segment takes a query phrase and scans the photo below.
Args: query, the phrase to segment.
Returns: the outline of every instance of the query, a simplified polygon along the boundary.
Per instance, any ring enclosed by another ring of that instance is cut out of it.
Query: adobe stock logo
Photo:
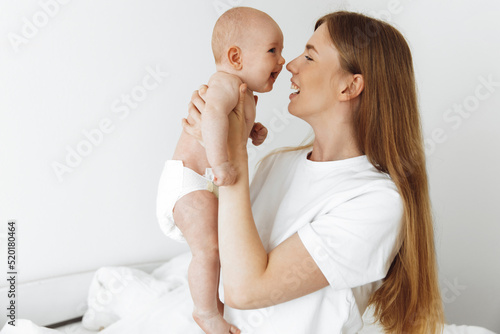
[[[63,176],[72,172],[81,165],[85,157],[89,156],[93,151],[103,143],[105,136],[113,132],[119,122],[124,120],[130,115],[132,111],[138,109],[141,103],[148,97],[150,93],[158,88],[170,74],[164,71],[158,66],[154,68],[148,65],[145,69],[146,74],[143,77],[141,81],[137,84],[127,93],[122,94],[112,102],[110,109],[111,113],[116,115],[110,115],[110,117],[103,117],[93,129],[85,129],[81,132],[84,138],[79,141],[75,146],[65,145],[66,154],[63,162],[53,161],[51,166],[59,182],[63,182]],[[119,118],[114,121],[113,118]]]
[[[483,102],[492,97],[500,86],[500,81],[496,81],[491,73],[487,77],[480,75],[478,78],[479,83],[475,88],[474,93],[467,96],[460,101],[455,103],[443,113],[442,117],[445,123],[448,124],[451,129],[446,129],[446,127],[437,127],[433,129],[428,137],[424,141],[426,155],[429,156],[433,154],[438,146],[446,142],[449,138],[449,134],[459,129],[465,120],[469,119],[479,108]]]
[[[216,0],[213,2],[213,6],[218,16],[222,15],[224,12],[232,8],[233,7],[239,6],[244,1],[242,0]]]
[[[40,30],[49,24],[50,19],[54,18],[60,11],[62,5],[68,4],[71,0],[42,0],[38,2],[40,9],[34,13],[30,19],[23,17],[22,20],[23,24],[20,30],[20,34],[11,32],[7,36],[12,47],[15,52],[19,52],[19,47],[24,44],[28,44],[31,40],[37,36]]]

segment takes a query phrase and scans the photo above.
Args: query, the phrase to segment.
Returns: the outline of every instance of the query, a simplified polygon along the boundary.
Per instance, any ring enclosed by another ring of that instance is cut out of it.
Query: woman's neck
[[[330,161],[341,160],[363,155],[363,153],[359,147],[352,124],[338,123],[337,124],[324,126],[313,128],[315,135],[315,139],[313,143],[313,149],[308,159],[314,161]]]

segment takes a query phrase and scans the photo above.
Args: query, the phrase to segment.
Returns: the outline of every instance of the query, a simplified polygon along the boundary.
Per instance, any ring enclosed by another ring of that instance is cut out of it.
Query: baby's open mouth
[[[272,78],[276,80],[279,74],[279,72],[272,72],[271,75]]]

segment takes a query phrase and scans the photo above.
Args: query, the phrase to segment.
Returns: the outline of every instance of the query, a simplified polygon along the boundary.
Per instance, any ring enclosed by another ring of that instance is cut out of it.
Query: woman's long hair
[[[402,245],[391,265],[382,285],[370,298],[369,305],[373,307],[375,316],[387,333],[441,333],[444,322],[444,316],[438,280],[433,227],[424,150],[411,52],[404,38],[399,31],[387,23],[356,13],[340,11],[325,15],[316,22],[315,31],[322,23],[327,25],[333,44],[339,53],[341,68],[353,74],[362,74],[365,82],[364,89],[360,96],[359,108],[354,113],[354,127],[360,149],[377,169],[390,175],[397,187],[404,203]],[[279,153],[312,147],[312,142],[298,147],[281,149]]]

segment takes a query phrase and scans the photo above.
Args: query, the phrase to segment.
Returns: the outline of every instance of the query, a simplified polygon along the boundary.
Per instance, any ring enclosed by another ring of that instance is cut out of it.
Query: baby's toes
[[[241,332],[238,328],[232,325],[230,325],[230,329],[229,333],[234,334],[240,334]]]

